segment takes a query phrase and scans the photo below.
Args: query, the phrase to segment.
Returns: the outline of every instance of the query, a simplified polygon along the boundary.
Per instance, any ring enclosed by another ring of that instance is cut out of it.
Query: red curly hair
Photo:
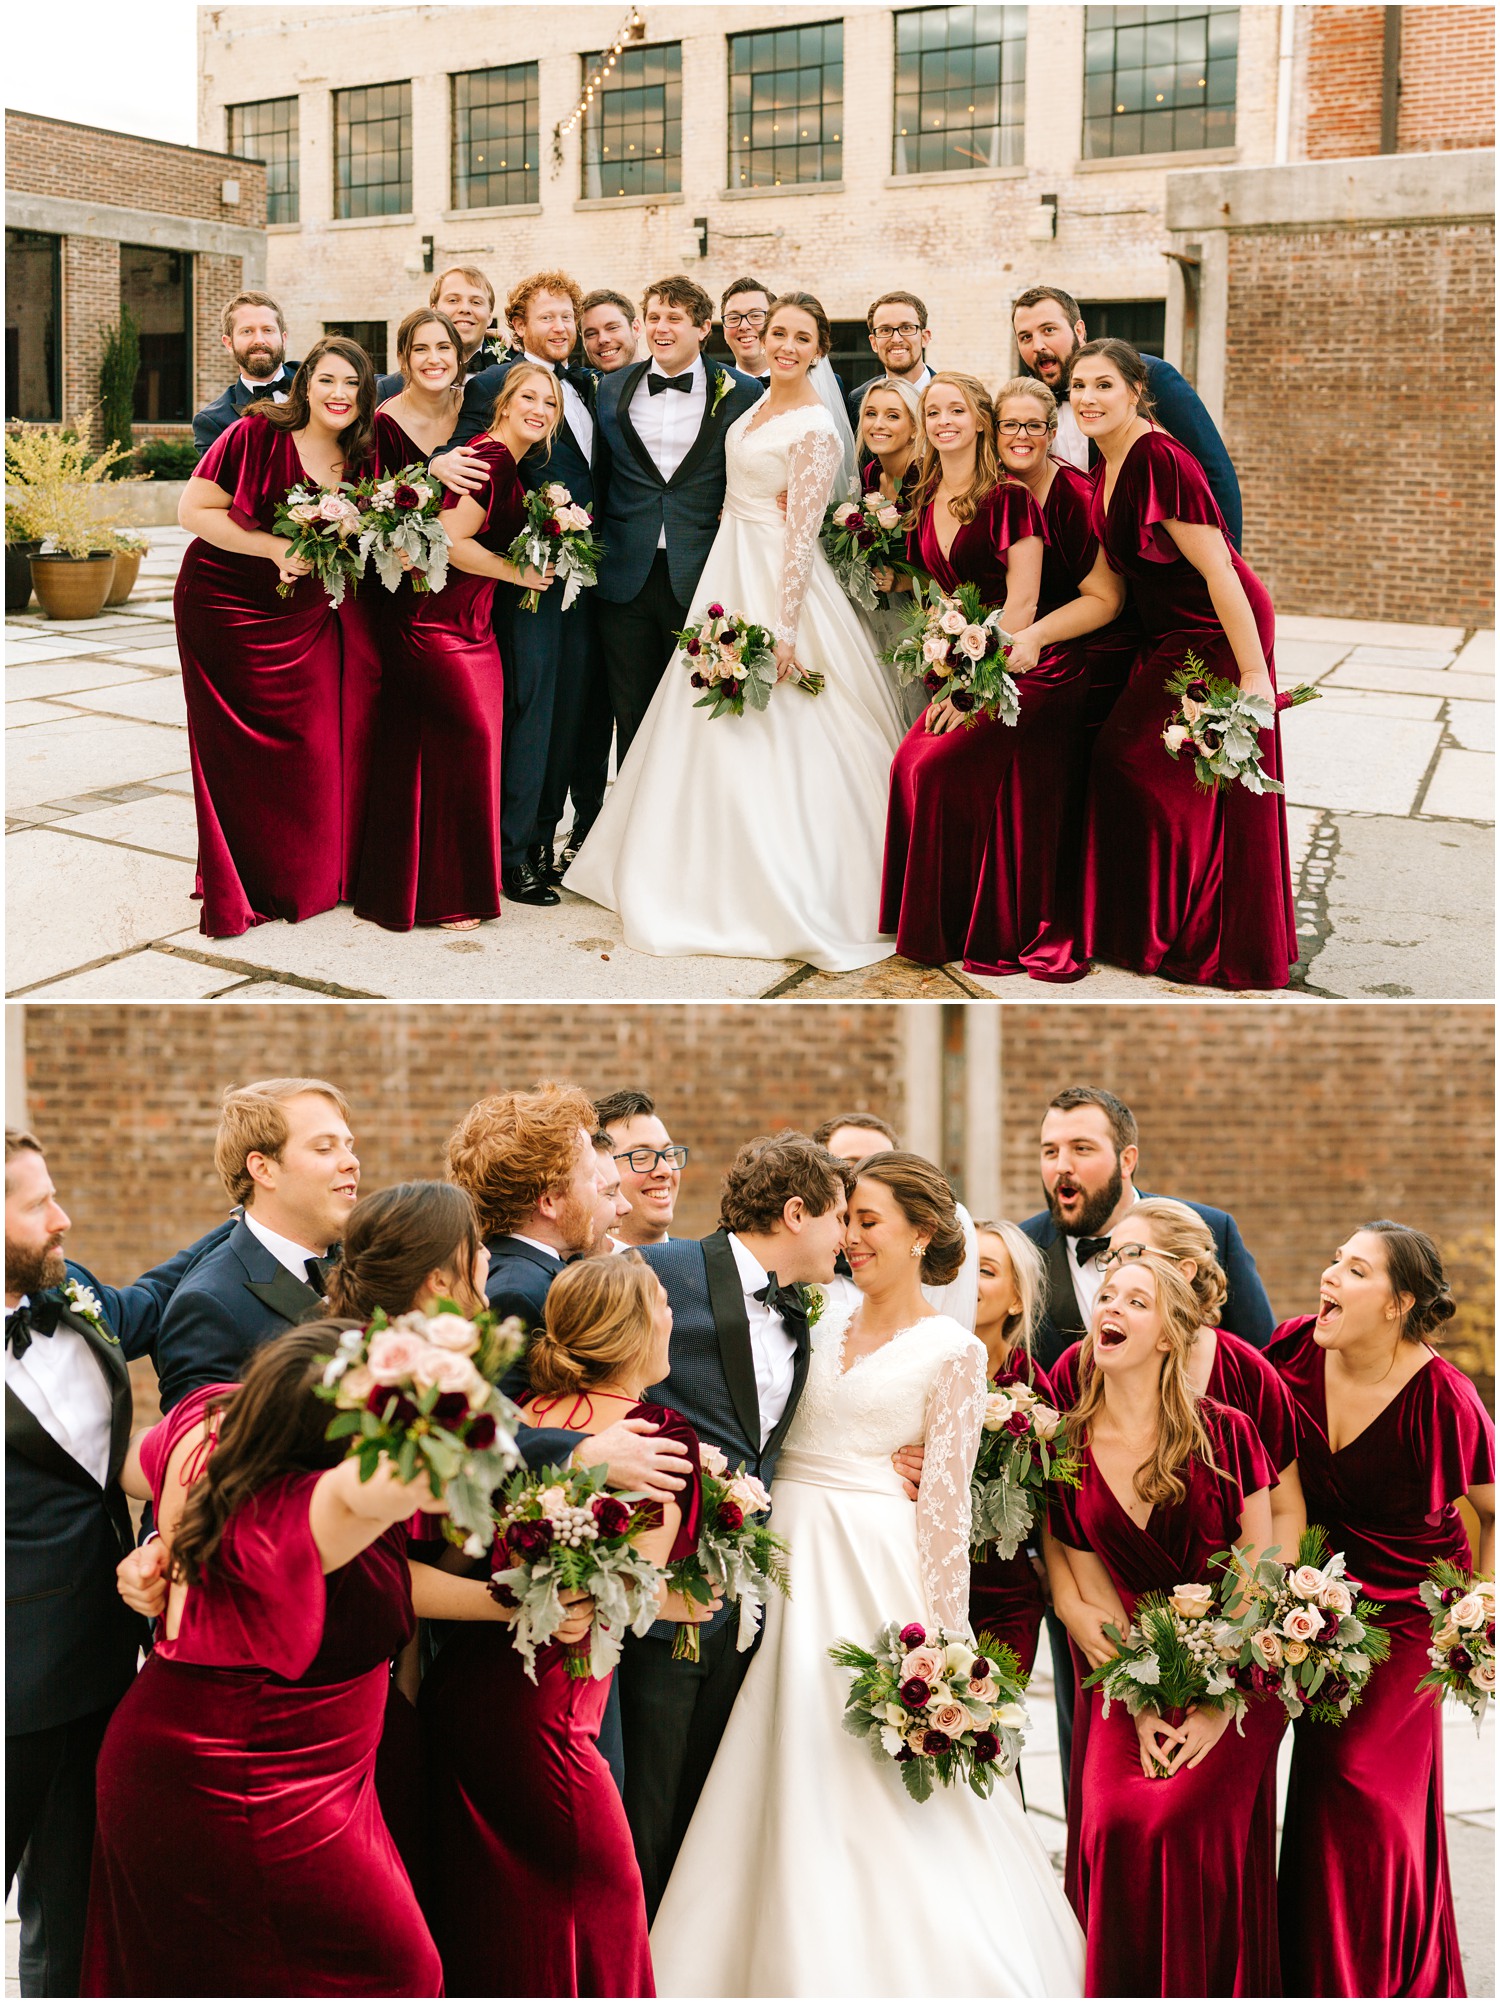
[[[572,303],[576,320],[580,318],[583,308],[583,295],[580,287],[564,271],[552,270],[533,274],[521,280],[512,289],[506,301],[506,323],[513,328],[518,319],[523,321],[530,303],[539,293],[546,292],[567,297]]]
[[[472,1198],[484,1237],[514,1231],[533,1211],[542,1197],[565,1186],[572,1175],[579,1128],[591,1135],[598,1125],[594,1107],[580,1088],[544,1081],[529,1092],[507,1092],[480,1099],[461,1119],[447,1143],[446,1162],[449,1179]]]

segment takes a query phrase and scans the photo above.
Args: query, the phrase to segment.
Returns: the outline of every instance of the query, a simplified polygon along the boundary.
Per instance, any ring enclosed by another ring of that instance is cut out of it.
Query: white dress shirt
[[[654,359],[637,385],[630,402],[630,415],[640,440],[665,481],[670,481],[687,455],[704,421],[707,398],[707,370],[700,354],[686,373],[691,383],[690,392],[660,391],[653,395],[649,387],[650,376],[667,376]],[[658,536],[658,549],[666,548],[665,526]]]
[[[1089,470],[1089,440],[1082,432],[1073,413],[1069,396],[1065,392],[1058,397],[1058,425],[1051,451],[1058,457],[1086,474]]]
[[[1090,1326],[1095,1303],[1102,1286],[1105,1275],[1092,1257],[1080,1267],[1076,1254],[1077,1239],[1064,1235],[1063,1243],[1076,1299],[1081,1312],[1085,1329]]]
[[[296,1277],[307,1283],[306,1263],[309,1257],[327,1257],[328,1247],[317,1253],[271,1230],[246,1209],[244,1213],[244,1222],[252,1234],[277,1260],[284,1267]]]
[[[592,463],[594,424],[586,403],[576,386],[560,375],[558,379],[562,394],[564,420],[588,463]],[[525,359],[549,369],[557,376],[557,367],[551,360],[525,351]]]
[[[5,1357],[6,1384],[56,1442],[103,1487],[108,1477],[111,1440],[112,1399],[103,1365],[81,1333],[61,1323],[50,1337],[34,1336],[23,1358],[17,1358],[7,1346]]]
[[[251,378],[241,371],[241,381],[244,386],[263,396],[269,392],[273,402],[280,404],[288,401],[288,392],[284,386],[288,379],[283,365],[275,377],[268,379]]]
[[[564,1263],[562,1254],[554,1247],[515,1231],[504,1234],[520,1242],[546,1254],[560,1265]]]
[[[786,1329],[781,1317],[753,1297],[757,1291],[766,1287],[769,1275],[733,1232],[727,1235],[744,1292],[754,1368],[761,1429],[760,1443],[763,1448],[784,1413],[792,1389],[795,1371],[796,1342]]]

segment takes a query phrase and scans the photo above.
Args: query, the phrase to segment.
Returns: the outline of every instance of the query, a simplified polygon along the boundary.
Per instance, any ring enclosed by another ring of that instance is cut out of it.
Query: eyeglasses
[[[919,334],[923,329],[915,322],[906,322],[895,326],[878,326],[873,329],[873,336],[877,341],[898,336],[909,340]]]
[[[1000,436],[1013,437],[1023,433],[1030,438],[1038,438],[1046,435],[1050,428],[1046,422],[1038,420],[1026,421],[1007,420],[999,422],[997,429]]]
[[[744,326],[757,330],[765,326],[769,313],[763,310],[752,310],[743,312],[725,313],[722,323],[726,331]]]
[[[618,1163],[628,1164],[636,1174],[647,1174],[653,1172],[658,1164],[667,1164],[679,1171],[684,1167],[689,1157],[689,1150],[686,1146],[672,1145],[662,1149],[638,1147],[612,1157]]]
[[[1095,1254],[1093,1262],[1098,1270],[1105,1271],[1113,1262],[1128,1262],[1142,1257],[1151,1249],[1140,1243],[1126,1243]]]

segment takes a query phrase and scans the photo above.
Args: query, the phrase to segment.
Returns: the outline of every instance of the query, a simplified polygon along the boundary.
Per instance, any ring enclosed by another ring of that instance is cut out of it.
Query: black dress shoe
[[[527,852],[527,864],[541,883],[555,886],[561,881],[562,869],[554,862],[551,842],[542,842],[533,845]]]
[[[541,880],[528,863],[501,871],[503,894],[510,901],[535,906],[554,906],[560,903],[559,894],[551,885]]]
[[[575,824],[566,839],[560,858],[560,868],[563,873],[572,866],[589,834],[590,826],[580,826]]]

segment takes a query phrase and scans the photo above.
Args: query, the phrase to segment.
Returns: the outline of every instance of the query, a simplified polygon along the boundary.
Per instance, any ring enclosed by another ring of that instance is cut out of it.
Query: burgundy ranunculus
[[[1455,1646],[1447,1653],[1447,1663],[1450,1668],[1460,1673],[1467,1673],[1473,1666],[1473,1658],[1467,1650],[1460,1646]]]
[[[1211,693],[1207,684],[1203,680],[1199,679],[1190,683],[1185,690],[1185,695],[1190,699],[1199,703],[1205,703],[1211,700]]]
[[[879,539],[875,531],[868,529],[858,529],[855,538],[859,547],[866,549],[874,547]]]
[[[1252,1689],[1259,1695],[1268,1695],[1273,1693],[1280,1687],[1280,1676],[1275,1672],[1263,1668],[1258,1664],[1251,1664],[1250,1679]]]
[[[546,1518],[520,1520],[509,1525],[505,1536],[510,1547],[522,1561],[536,1562],[541,1559],[552,1546],[555,1534],[553,1524]]]
[[[1440,1590],[1439,1595],[1440,1604],[1445,1607],[1452,1605],[1464,1594],[1465,1589],[1461,1587],[1448,1587]]]
[[[741,1506],[733,1501],[726,1500],[720,1503],[716,1512],[716,1521],[719,1528],[728,1531],[736,1531],[742,1528],[744,1521],[744,1512]]]
[[[931,1692],[929,1684],[922,1678],[912,1677],[901,1685],[899,1693],[902,1703],[909,1709],[918,1711],[925,1707],[930,1698]]]
[[[992,1762],[999,1756],[1000,1744],[996,1735],[986,1730],[976,1732],[973,1748],[973,1756],[977,1764],[987,1764]]]
[[[719,637],[721,644],[732,645],[739,637],[737,629],[727,625]]]
[[[943,685],[945,677],[933,668],[929,668],[923,675],[923,685],[929,694],[935,694]]]
[[[1335,1704],[1341,1704],[1349,1697],[1352,1685],[1349,1678],[1340,1673],[1335,1673],[1327,1677],[1319,1693],[1319,1697]]]
[[[687,642],[685,650],[689,656],[697,657],[701,652],[701,642],[696,638]]]
[[[896,1763],[908,1763],[916,1757],[909,1745],[903,1743],[893,1756]]]
[[[394,1391],[391,1386],[376,1386],[366,1399],[366,1409],[394,1426],[406,1427],[412,1424],[418,1416],[418,1409],[414,1401],[402,1393]],[[387,1419],[387,1408],[391,1404],[394,1408]]]
[[[920,1624],[912,1623],[902,1629],[898,1638],[903,1649],[907,1652],[926,1643],[927,1638],[925,1628]]]
[[[561,523],[553,516],[544,525],[544,533],[550,538],[560,538],[564,534]]]
[[[951,1752],[952,1742],[947,1734],[935,1729],[929,1729],[923,1735],[922,1748],[925,1755],[938,1756]]]
[[[487,1586],[490,1594],[503,1608],[514,1609],[521,1605],[518,1597],[509,1586],[492,1578]]]
[[[847,530],[856,531],[867,526],[867,518],[863,510],[857,508],[846,520],[844,525]]]
[[[975,698],[972,691],[962,687],[954,689],[949,699],[956,710],[962,713],[971,712],[975,706]]]
[[[1006,1422],[1006,1431],[1017,1437],[1027,1433],[1030,1429],[1030,1419],[1025,1411],[1018,1409],[1012,1413]]]
[[[975,1659],[970,1669],[969,1675],[971,1681],[982,1681],[991,1674],[993,1665],[986,1657],[979,1655]]]
[[[602,1536],[613,1537],[623,1534],[630,1524],[630,1511],[626,1504],[615,1496],[598,1496],[592,1501],[591,1510]]]
[[[477,1452],[487,1452],[494,1444],[497,1432],[496,1420],[491,1414],[483,1413],[476,1416],[469,1425],[465,1438],[467,1447]]]
[[[703,690],[707,685],[707,680],[701,672],[694,670],[690,676],[690,684],[694,689]]]
[[[709,605],[706,609],[706,616],[711,619],[719,618],[724,616],[724,609],[721,604],[716,603]]]
[[[1222,744],[1222,733],[1215,729],[1209,728],[1202,732],[1202,744],[1204,749],[1210,753],[1218,750]]]
[[[420,505],[419,498],[415,490],[410,485],[402,484],[395,489],[394,501],[397,508],[410,509],[415,508]]]
[[[725,695],[731,699],[739,698],[741,692],[742,684],[737,678],[729,677],[722,682],[721,687]]]
[[[469,1409],[468,1400],[462,1392],[450,1392],[440,1394],[434,1405],[431,1416],[438,1424],[451,1425],[454,1421],[462,1419]]]

